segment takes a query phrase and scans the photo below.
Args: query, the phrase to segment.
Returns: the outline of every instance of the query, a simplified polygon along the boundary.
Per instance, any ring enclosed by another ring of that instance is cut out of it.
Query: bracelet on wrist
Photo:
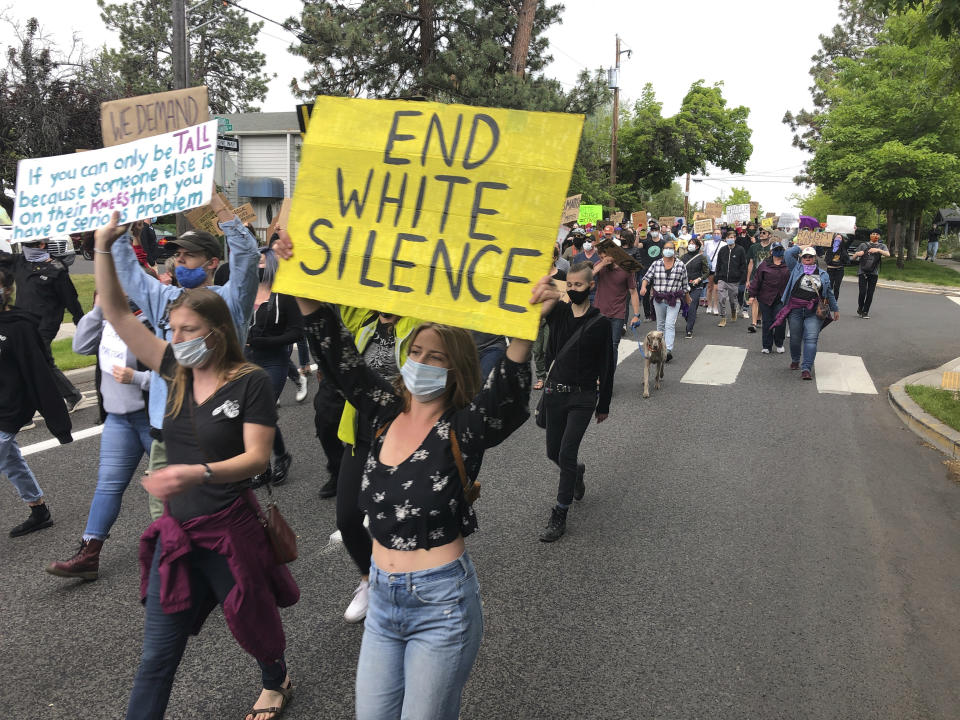
[[[93,248],[94,253],[105,254],[109,255],[110,253],[111,255],[111,251],[109,250],[100,249],[95,247],[96,248]]]

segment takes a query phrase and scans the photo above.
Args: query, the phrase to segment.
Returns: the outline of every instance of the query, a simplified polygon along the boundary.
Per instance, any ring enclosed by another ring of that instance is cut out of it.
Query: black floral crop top
[[[474,509],[466,500],[450,440],[451,431],[455,433],[469,481],[475,480],[480,472],[484,451],[502,442],[527,419],[531,381],[529,363],[517,364],[504,357],[470,404],[459,410],[449,409],[438,420],[417,450],[397,466],[384,465],[379,459],[385,431],[374,441],[364,467],[359,500],[361,508],[368,514],[370,534],[384,547],[401,550],[427,549],[444,545],[473,532],[478,527]],[[358,410],[358,422],[368,425],[372,437],[402,411],[402,397],[394,387],[365,365],[350,334],[342,324],[334,306],[325,305],[305,318],[306,335],[325,379],[330,380]]]

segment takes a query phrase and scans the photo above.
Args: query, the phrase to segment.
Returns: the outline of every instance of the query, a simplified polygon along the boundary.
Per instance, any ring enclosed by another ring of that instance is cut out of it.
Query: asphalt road
[[[531,421],[485,458],[479,532],[467,540],[482,583],[486,629],[478,661],[466,690],[461,718],[758,718],[955,718],[960,716],[960,613],[960,489],[948,477],[941,455],[921,444],[895,417],[884,396],[887,385],[910,373],[942,364],[959,354],[960,306],[941,296],[879,290],[871,320],[857,320],[848,304],[854,287],[848,281],[841,296],[842,318],[822,335],[821,351],[861,356],[879,394],[825,395],[787,369],[789,355],[760,356],[758,335],[746,335],[744,322],[719,330],[712,316],[701,316],[694,340],[679,340],[662,389],[646,402],[640,398],[641,358],[635,352],[619,366],[610,420],[590,428],[581,455],[587,466],[587,497],[570,512],[567,536],[550,546],[536,540],[556,494],[556,473],[543,456],[543,434]],[[0,535],[0,655],[3,665],[0,704],[6,716],[25,718],[122,717],[139,656],[144,613],[138,603],[137,538],[147,524],[145,493],[132,486],[102,558],[100,581],[63,581],[41,571],[47,561],[69,557],[79,540],[95,482],[98,438],[32,454],[28,459],[47,493],[56,525],[16,541]],[[291,567],[302,589],[301,603],[283,612],[297,696],[288,718],[352,718],[354,670],[363,626],[347,626],[340,616],[358,579],[344,550],[326,547],[334,525],[334,502],[317,500],[316,490],[325,479],[309,403],[295,405],[289,386],[282,400],[281,426],[295,456],[291,482],[279,491],[281,506],[300,536],[301,558]],[[240,718],[258,694],[258,668],[231,638],[218,611],[188,647],[174,687],[168,718]],[[678,382],[707,343],[750,349],[735,384],[716,387]],[[22,519],[24,508],[8,490],[5,517],[11,526]],[[48,438],[43,425],[18,437],[24,447]],[[92,408],[74,414],[77,430],[93,424]]]

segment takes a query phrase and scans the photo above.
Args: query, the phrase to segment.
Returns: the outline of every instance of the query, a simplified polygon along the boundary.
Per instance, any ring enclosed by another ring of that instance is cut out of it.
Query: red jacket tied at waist
[[[229,629],[243,649],[262,662],[272,662],[281,657],[285,649],[285,640],[278,609],[295,604],[299,598],[299,589],[287,566],[276,564],[265,531],[243,496],[216,514],[198,517],[182,523],[166,513],[150,525],[141,538],[139,553],[141,576],[141,602],[145,602],[151,567],[158,541],[161,549],[158,567],[161,605],[165,613],[181,612],[192,607],[189,554],[193,548],[203,548],[224,556],[236,583],[223,602],[224,615]],[[192,633],[197,634],[216,601],[211,599],[199,612]],[[247,490],[247,496],[256,505],[253,492]]]

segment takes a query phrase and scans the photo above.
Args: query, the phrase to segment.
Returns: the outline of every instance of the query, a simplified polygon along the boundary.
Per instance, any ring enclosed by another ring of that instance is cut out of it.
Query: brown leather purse
[[[253,512],[257,515],[258,520],[264,528],[277,564],[287,564],[297,559],[298,553],[296,535],[283,516],[276,502],[272,500],[267,504],[265,516],[251,497],[253,490],[246,490],[244,495]],[[268,495],[271,489],[267,484]]]

